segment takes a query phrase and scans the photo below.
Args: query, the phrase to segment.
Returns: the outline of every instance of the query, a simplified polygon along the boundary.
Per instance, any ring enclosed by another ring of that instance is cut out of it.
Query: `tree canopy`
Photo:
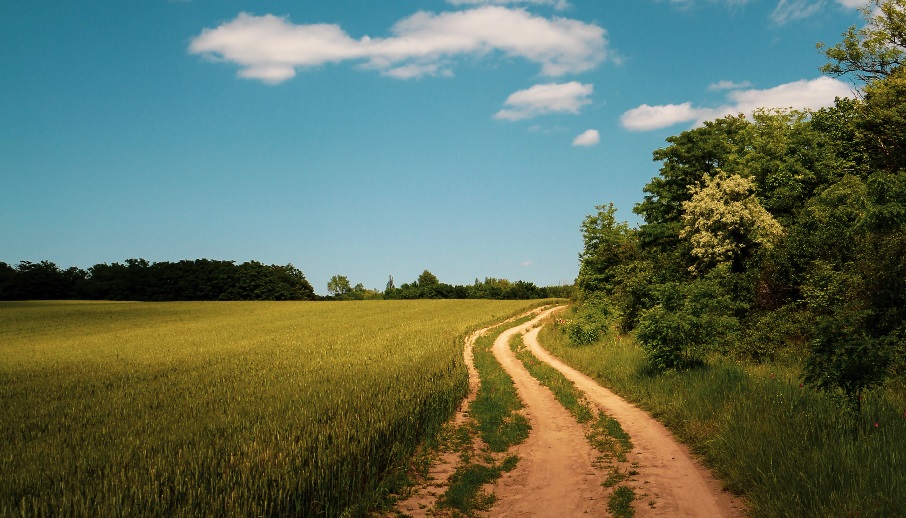
[[[644,200],[633,208],[644,220],[637,229],[615,220],[613,205],[601,206],[581,224],[585,247],[580,255],[579,290],[597,308],[588,321],[605,313],[625,331],[634,329],[655,368],[681,368],[701,363],[711,354],[724,354],[752,361],[803,358],[803,381],[838,395],[858,410],[861,394],[891,377],[906,377],[906,71],[900,65],[906,46],[906,0],[873,0],[865,12],[868,22],[864,29],[851,28],[839,45],[824,49],[830,61],[824,70],[833,74],[853,73],[866,82],[859,99],[838,99],[833,106],[816,111],[758,110],[751,116],[726,116],[667,139],[667,147],[654,151],[653,158],[661,163],[660,173],[644,187]]]
[[[311,300],[315,298],[314,290],[301,271],[292,265],[267,265],[254,261],[237,264],[233,261],[222,261],[203,259],[152,263],[143,259],[127,259],[125,263],[97,264],[85,270],[72,267],[63,271],[52,262],[44,261],[37,263],[22,261],[15,268],[0,262],[0,300],[51,299],[79,299],[157,301],[222,300]]]

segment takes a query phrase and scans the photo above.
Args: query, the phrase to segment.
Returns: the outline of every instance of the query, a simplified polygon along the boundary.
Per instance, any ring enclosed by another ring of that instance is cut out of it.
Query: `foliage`
[[[450,417],[468,389],[461,339],[468,331],[528,309],[525,302],[479,301],[423,301],[340,304],[309,302],[271,303],[167,303],[155,304],[79,302],[0,303],[0,458],[0,516],[167,516],[218,515],[364,516],[371,502],[385,492],[387,477],[404,464],[415,447]]]
[[[744,496],[751,516],[798,516],[807,517],[846,516],[881,517],[906,515],[906,502],[900,496],[906,483],[906,458],[902,454],[902,445],[906,438],[906,394],[877,391],[864,395],[862,414],[856,418],[840,409],[836,400],[798,381],[797,370],[770,365],[750,366],[737,361],[714,359],[709,367],[651,375],[644,352],[632,339],[611,336],[589,347],[571,347],[564,335],[548,325],[538,336],[544,347],[560,358],[656,416],[707,463],[730,490]]]
[[[336,297],[345,295],[352,291],[352,287],[347,277],[339,275],[335,275],[327,282],[327,289],[330,294]]]
[[[850,27],[843,35],[843,41],[832,47],[828,47],[822,43],[818,43],[819,50],[823,50],[830,62],[823,66],[822,71],[829,74],[839,76],[853,72],[861,81],[871,81],[886,77],[903,64],[903,58],[906,51],[906,0],[871,0],[861,9],[867,24],[862,28]]]
[[[580,290],[585,293],[601,292],[611,294],[614,289],[615,268],[633,258],[635,249],[635,236],[626,223],[620,223],[615,220],[616,207],[611,203],[606,206],[597,206],[597,214],[586,217],[581,226],[584,245],[579,257],[580,265],[577,283]]]
[[[659,176],[652,179],[644,188],[644,200],[632,210],[644,218],[645,224],[638,230],[640,243],[644,248],[655,249],[665,252],[676,249],[679,241],[679,233],[682,226],[682,204],[691,198],[690,188],[702,186],[705,177],[716,173],[719,169],[731,174],[738,173],[741,167],[739,158],[746,154],[751,139],[752,125],[743,115],[736,117],[731,116],[707,122],[701,127],[667,138],[668,147],[654,151],[654,159],[663,163]]]
[[[314,291],[301,271],[292,265],[267,265],[254,261],[238,264],[232,261],[219,261],[204,259],[151,263],[143,259],[127,259],[125,263],[97,264],[85,271],[74,267],[62,270],[49,260],[38,263],[23,261],[14,269],[0,262],[0,300],[49,300],[72,299],[155,301],[254,300],[311,300],[315,298]]]
[[[704,176],[704,187],[690,187],[692,198],[682,203],[684,228],[680,232],[680,237],[689,239],[692,245],[691,255],[696,258],[696,263],[690,267],[692,272],[702,273],[718,265],[731,265],[733,271],[742,271],[744,262],[756,247],[771,247],[782,237],[783,229],[779,224],[761,205],[754,195],[754,183],[738,175],[729,176],[719,169],[714,176]]]
[[[567,323],[567,333],[572,344],[576,346],[588,345],[598,340],[612,328],[618,320],[614,307],[606,297],[597,294],[589,297],[575,313],[574,318]]]
[[[397,288],[390,281],[383,294],[383,298],[408,300],[417,299],[478,299],[521,300],[538,299],[560,297],[571,294],[569,288],[559,287],[539,287],[532,283],[523,281],[512,282],[506,279],[486,278],[482,281],[476,279],[473,285],[452,285],[442,282],[433,274],[426,269],[413,283],[404,283]]]
[[[860,99],[838,99],[834,106],[815,111],[757,110],[751,115],[726,116],[667,139],[668,146],[653,153],[661,165],[660,174],[644,187],[645,199],[633,209],[645,219],[636,231],[615,220],[613,205],[601,206],[583,222],[584,249],[580,257],[579,286],[585,299],[605,295],[623,330],[634,330],[652,365],[660,370],[681,369],[703,364],[709,357],[723,355],[760,362],[782,359],[805,369],[803,381],[851,402],[892,377],[902,376],[906,362],[900,359],[906,327],[906,90],[906,72],[898,62],[906,48],[906,0],[875,0],[865,30],[852,29],[844,42],[826,53],[839,64],[829,72],[869,71]]]
[[[867,331],[862,320],[865,316],[851,312],[840,312],[840,314],[823,317],[819,320],[811,346],[810,354],[804,366],[803,378],[805,382],[825,391],[833,393],[839,390],[850,408],[858,414],[861,410],[863,396],[866,391],[878,386],[884,381],[890,358],[883,343],[871,337]]]
[[[702,365],[708,354],[722,349],[724,343],[739,332],[740,325],[735,314],[742,309],[733,296],[727,282],[728,274],[726,266],[714,269],[705,276],[686,283],[668,283],[658,286],[658,304],[642,313],[637,331],[637,337],[647,354],[652,367],[658,370],[681,369]]]

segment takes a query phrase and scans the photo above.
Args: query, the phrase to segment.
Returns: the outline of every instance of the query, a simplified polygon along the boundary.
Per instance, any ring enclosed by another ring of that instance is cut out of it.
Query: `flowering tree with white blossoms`
[[[755,195],[755,186],[752,181],[737,174],[728,176],[725,172],[719,171],[713,175],[705,175],[705,186],[691,188],[692,199],[682,203],[684,228],[680,231],[680,237],[688,239],[694,247],[691,252],[697,263],[689,268],[692,272],[700,274],[718,265],[727,264],[735,271],[739,269],[743,260],[751,255],[756,247],[772,247],[784,233],[783,228],[760,203]]]

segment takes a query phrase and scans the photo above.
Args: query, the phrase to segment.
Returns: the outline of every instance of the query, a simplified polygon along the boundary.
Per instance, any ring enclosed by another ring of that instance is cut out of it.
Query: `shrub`
[[[611,303],[602,296],[593,296],[585,301],[578,311],[574,320],[570,321],[567,327],[567,333],[571,345],[578,346],[591,344],[597,341],[608,332],[616,318],[616,312]]]
[[[815,338],[811,341],[810,354],[805,363],[803,377],[805,382],[827,392],[841,394],[854,412],[860,413],[863,392],[878,386],[885,381],[890,360],[886,350],[889,345],[887,341],[873,339],[867,332],[862,322],[861,314],[841,312],[836,315],[821,318],[815,330]]]
[[[703,363],[708,352],[726,349],[726,344],[739,333],[739,323],[734,314],[741,306],[729,293],[732,288],[731,283],[715,269],[714,274],[685,283],[671,282],[658,286],[658,305],[642,312],[637,330],[637,336],[653,367],[658,370],[687,368]]]

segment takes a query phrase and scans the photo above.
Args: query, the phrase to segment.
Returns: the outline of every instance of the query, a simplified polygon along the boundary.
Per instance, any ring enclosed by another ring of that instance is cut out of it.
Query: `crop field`
[[[191,303],[123,303],[37,302],[0,304],[0,496],[0,515],[160,516],[219,515],[337,515],[361,513],[385,488],[385,477],[448,418],[467,390],[467,373],[462,360],[462,338],[469,331],[541,304],[522,301],[439,301]]]

